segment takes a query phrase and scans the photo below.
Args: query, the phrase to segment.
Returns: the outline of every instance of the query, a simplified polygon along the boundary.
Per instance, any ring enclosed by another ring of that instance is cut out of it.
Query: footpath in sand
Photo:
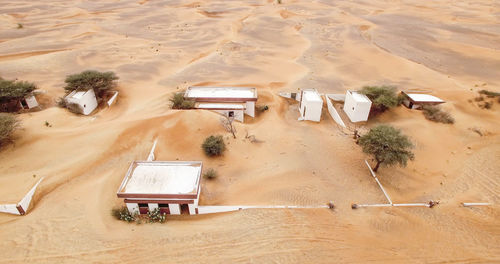
[[[0,263],[53,262],[181,262],[196,263],[239,262],[330,263],[335,262],[424,263],[428,262],[489,263],[500,261],[499,237],[500,103],[486,111],[469,102],[481,88],[500,92],[500,30],[497,16],[500,11],[493,1],[453,1],[388,3],[384,1],[284,1],[281,5],[265,0],[235,1],[74,1],[50,0],[38,2],[20,0],[0,4],[0,74],[3,78],[33,81],[44,91],[44,111],[21,114],[22,129],[15,133],[15,143],[2,148],[0,155],[0,203],[18,201],[41,177],[45,177],[26,216],[0,215]],[[394,201],[404,202],[442,201],[436,208],[369,208],[350,210],[350,203],[383,203],[385,199],[364,165],[365,156],[351,138],[337,130],[326,110],[321,123],[298,122],[297,106],[279,97],[277,91],[315,88],[324,93],[335,93],[376,84],[396,85],[401,89],[427,89],[448,102],[443,107],[457,119],[454,125],[431,123],[420,112],[398,108],[371,120],[368,127],[383,121],[398,127],[416,143],[416,159],[405,168],[382,168],[377,174]],[[169,216],[166,224],[129,224],[112,219],[109,209],[122,203],[116,196],[116,191],[131,161],[145,158],[155,137],[159,139],[156,156],[160,160],[202,160],[205,168],[216,168],[220,176],[214,181],[202,181],[202,205],[282,205],[315,206],[334,201],[337,209],[252,209],[215,215]],[[168,108],[170,95],[191,85],[240,85],[258,87],[259,103],[268,105],[270,110],[248,122],[236,124],[237,140],[223,130],[217,114],[206,111],[174,111]],[[54,99],[63,96],[64,76],[87,69],[112,70],[120,77],[120,97],[116,105],[87,117],[74,115],[55,106]],[[203,139],[212,134],[224,134],[229,147],[223,158],[207,159],[200,147]],[[462,201],[486,201],[494,203],[492,207],[466,208],[458,206]],[[246,131],[264,143],[252,143],[245,139]],[[482,130],[481,136],[471,128]]]

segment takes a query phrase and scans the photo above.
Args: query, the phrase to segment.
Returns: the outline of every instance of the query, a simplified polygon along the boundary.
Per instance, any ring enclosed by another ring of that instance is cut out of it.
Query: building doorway
[[[181,210],[181,214],[183,215],[185,214],[189,215],[190,214],[189,212],[189,208],[188,204],[181,204],[180,206]]]

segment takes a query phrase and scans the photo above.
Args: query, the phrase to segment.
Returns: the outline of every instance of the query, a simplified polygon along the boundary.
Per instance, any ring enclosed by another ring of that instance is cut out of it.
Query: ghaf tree
[[[20,106],[20,101],[29,95],[32,95],[37,88],[35,84],[29,82],[23,81],[19,81],[5,80],[0,77],[0,112],[14,112],[19,110]]]
[[[415,147],[408,137],[401,133],[401,131],[391,126],[385,125],[378,125],[370,130],[366,135],[362,136],[359,140],[359,144],[362,146],[363,152],[371,155],[377,163],[373,170],[376,172],[381,164],[387,166],[397,164],[403,167],[407,165],[407,160],[414,160],[414,153],[410,150]]]
[[[119,79],[114,72],[101,72],[92,70],[88,70],[80,73],[67,76],[65,80],[66,86],[64,87],[65,91],[69,93],[75,90],[82,90],[93,89],[95,94],[98,99],[102,99],[107,96],[110,91],[116,87],[115,81]]]

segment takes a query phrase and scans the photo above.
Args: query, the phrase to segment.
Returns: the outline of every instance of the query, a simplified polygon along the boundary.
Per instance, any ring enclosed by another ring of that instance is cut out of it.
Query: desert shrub
[[[15,116],[7,114],[0,114],[0,145],[4,143],[9,140],[10,140],[12,133],[18,128],[20,123],[18,119]]]
[[[398,97],[396,93],[396,88],[392,86],[364,86],[359,92],[366,95],[372,102],[372,108],[374,113],[380,113],[385,111],[390,108],[397,106],[399,101]]]
[[[78,74],[68,75],[65,80],[66,85],[64,88],[67,93],[69,93],[75,90],[84,90],[93,89],[98,99],[104,98],[110,91],[116,87],[116,83],[115,81],[119,79],[114,72],[102,72],[90,70],[82,72]]]
[[[194,108],[195,104],[195,102],[190,100],[186,100],[184,97],[183,93],[177,93],[173,95],[173,96],[170,100],[172,103],[172,109],[190,109]]]
[[[479,102],[484,101],[484,97],[480,96],[473,99],[477,102]]]
[[[484,104],[480,105],[479,106],[484,109],[491,109],[493,104],[493,102],[484,102]]]
[[[213,136],[213,135],[206,138],[202,145],[202,148],[207,156],[217,156],[222,155],[222,154],[225,150],[225,144],[222,136],[221,135]]]
[[[111,212],[112,216],[116,218],[118,220],[120,220],[128,222],[136,221],[136,215],[131,215],[126,206],[122,206],[124,207],[117,208],[113,208]]]
[[[267,105],[258,105],[256,108],[257,111],[262,113],[263,112],[267,111],[269,108]]]
[[[18,29],[22,29],[24,27],[23,24],[19,23],[17,23],[17,27]]]
[[[424,106],[423,109],[423,113],[426,119],[436,122],[438,122],[448,124],[453,124],[454,122],[454,118],[447,112],[441,109],[440,107],[436,106]]]
[[[481,90],[480,89],[479,94],[482,94],[490,98],[496,97],[500,97],[500,93],[498,92],[494,92],[486,90]]]
[[[414,146],[408,137],[401,133],[401,131],[391,126],[385,125],[379,125],[370,129],[370,131],[365,135],[359,138],[359,143],[364,153],[370,154],[377,161],[376,166],[372,169],[376,172],[380,165],[391,165],[398,164],[401,166],[406,166],[408,160],[414,160],[414,155],[411,150]]]
[[[20,108],[19,103],[23,98],[27,96],[32,94],[38,87],[33,83],[28,82],[24,81],[19,81],[5,80],[0,78],[0,110],[5,112],[9,112],[16,111]]]
[[[214,179],[218,176],[216,170],[212,168],[209,169],[202,175],[206,178],[212,180],[210,179]]]
[[[153,211],[149,211],[147,215],[150,223],[158,222],[163,223],[166,221],[166,213],[161,213],[159,208],[155,208]]]

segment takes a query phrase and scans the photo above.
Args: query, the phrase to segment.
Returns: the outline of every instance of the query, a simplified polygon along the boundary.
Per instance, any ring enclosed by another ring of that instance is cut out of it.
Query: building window
[[[234,117],[234,111],[229,111],[229,115],[228,113],[229,117]]]
[[[168,208],[169,207],[168,204],[159,204],[158,206],[161,208]]]
[[[139,203],[138,206],[141,207],[148,207],[148,204],[146,203]]]

